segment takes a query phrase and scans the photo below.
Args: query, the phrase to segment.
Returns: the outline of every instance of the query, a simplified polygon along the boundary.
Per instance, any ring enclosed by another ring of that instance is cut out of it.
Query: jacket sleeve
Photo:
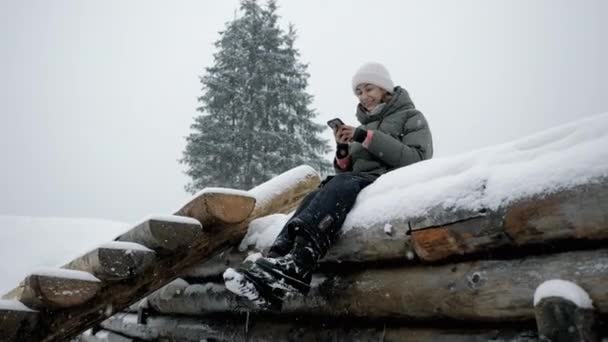
[[[337,174],[340,173],[351,171],[352,171],[352,161],[350,158],[350,156],[348,156],[344,159],[346,159],[346,168],[342,168],[339,164],[337,158],[338,157],[334,157],[333,164],[334,169]]]
[[[422,113],[416,110],[414,114],[409,116],[404,125],[402,133],[399,139],[379,130],[373,131],[373,138],[367,148],[369,152],[386,164],[391,167],[400,167],[409,165],[416,162],[431,158],[433,153],[432,138],[428,124]]]

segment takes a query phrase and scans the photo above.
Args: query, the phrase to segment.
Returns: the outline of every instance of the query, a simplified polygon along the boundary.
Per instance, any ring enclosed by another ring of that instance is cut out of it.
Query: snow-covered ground
[[[41,218],[14,216],[0,216],[0,295],[12,289],[29,273],[48,267],[61,266],[76,257],[102,244],[110,241],[123,232],[130,228],[130,224],[112,221],[89,219],[47,218]]]
[[[430,208],[440,205],[447,209],[462,209],[476,211],[480,209],[496,209],[518,199],[538,194],[545,194],[568,188],[608,176],[608,112],[550,129],[507,143],[450,157],[432,159],[387,173],[361,192],[354,207],[347,217],[343,230],[384,227],[386,223],[402,219],[424,217]],[[269,246],[279,232],[287,217],[278,215],[261,222],[253,222],[240,248],[253,245],[259,250]]]

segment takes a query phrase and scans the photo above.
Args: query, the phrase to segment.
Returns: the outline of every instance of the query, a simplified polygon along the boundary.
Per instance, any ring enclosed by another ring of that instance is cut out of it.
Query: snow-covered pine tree
[[[308,164],[325,173],[331,166],[322,156],[328,151],[328,142],[319,136],[325,126],[311,121],[318,114],[311,108],[312,96],[306,92],[308,76],[307,66],[298,60],[299,54],[294,45],[296,34],[292,25],[286,32],[279,28],[276,1],[270,0],[264,8],[255,0],[242,0],[239,14],[233,21],[228,22],[215,45],[218,50],[214,55],[214,66],[206,68],[206,75],[201,78],[204,93],[199,99],[201,105],[197,110],[202,113],[195,118],[181,162],[188,166],[186,173],[193,180],[186,187],[187,191],[194,192],[204,187],[219,186],[241,189],[248,189],[300,164]]]

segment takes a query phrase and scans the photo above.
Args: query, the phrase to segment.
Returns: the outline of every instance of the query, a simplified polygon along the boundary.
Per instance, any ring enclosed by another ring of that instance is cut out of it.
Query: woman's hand
[[[334,133],[335,139],[338,144],[346,144],[352,141],[355,129],[355,127],[347,125],[340,125],[336,131]]]

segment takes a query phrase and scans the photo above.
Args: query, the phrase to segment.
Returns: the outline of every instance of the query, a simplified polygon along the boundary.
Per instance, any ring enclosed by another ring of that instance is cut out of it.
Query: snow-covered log
[[[369,319],[399,319],[414,318],[423,320],[436,319],[446,319],[480,321],[517,321],[534,319],[533,295],[537,286],[544,281],[552,278],[574,279],[588,291],[600,313],[608,313],[608,294],[605,290],[605,281],[608,277],[608,249],[572,252],[514,260],[491,260],[435,266],[429,265],[381,269],[369,269],[352,274],[321,277],[313,279],[313,288],[307,298],[295,297],[284,302],[283,313],[304,314],[326,317],[365,317]],[[229,312],[242,307],[242,302],[220,286],[207,284],[203,285],[190,285],[172,293],[166,292],[161,296],[150,301],[154,308],[164,313],[194,315],[208,313]]]
[[[157,216],[147,218],[130,230],[116,238],[117,241],[130,242],[134,242],[161,253],[167,253],[186,248],[190,248],[196,241],[202,237],[202,228],[200,223],[196,219],[177,216]]]
[[[287,213],[295,209],[305,195],[318,187],[320,183],[320,178],[317,172],[312,168],[306,165],[302,165],[286,172],[250,190],[248,193],[256,198],[256,205],[249,219],[249,223],[253,219],[277,213]]]
[[[598,322],[592,301],[586,291],[576,284],[572,282],[559,279],[553,279],[543,283],[536,289],[534,297],[534,303],[537,325],[539,334],[546,340],[556,342],[569,341],[592,342],[599,341],[599,327]]]
[[[600,178],[583,185],[549,194],[540,195],[520,200],[500,209],[475,212],[445,211],[438,220],[426,219],[423,224],[415,224],[412,234],[412,244],[418,256],[425,261],[441,260],[452,256],[482,252],[504,246],[518,246],[572,239],[587,240],[599,240],[608,238],[608,178]],[[451,221],[449,215],[453,215]]]
[[[53,311],[30,332],[30,341],[62,341],[74,336],[163,286],[195,265],[226,249],[239,243],[245,234],[249,222],[258,217],[268,215],[275,211],[286,212],[292,209],[309,192],[318,186],[320,181],[317,173],[311,167],[303,166],[289,171],[253,189],[249,193],[256,198],[256,207],[246,220],[237,224],[222,226],[217,229],[202,230],[199,222],[191,218],[172,216],[167,220],[163,218],[158,220],[152,218],[119,237],[119,241],[135,242],[157,251],[157,259],[145,272],[140,275],[125,281],[104,284],[100,292],[85,305],[62,310]],[[167,221],[169,226],[163,226]]]
[[[180,209],[174,215],[189,217],[197,219],[204,227],[220,224],[232,224],[244,221],[250,214],[255,206],[256,199],[245,191],[220,188],[206,188],[199,192]]]
[[[135,341],[132,338],[126,337],[120,334],[106,330],[102,329],[94,333],[90,330],[86,331],[82,334],[76,339],[72,340],[72,342],[131,342]]]
[[[17,300],[0,300],[0,341],[23,340],[27,334],[35,325],[38,314],[38,312],[27,307]]]
[[[67,308],[82,305],[94,297],[101,290],[101,281],[89,273],[75,270],[57,269],[42,269],[27,276],[22,285],[23,289],[18,298],[14,298],[31,307],[48,309]]]
[[[63,268],[88,272],[100,279],[106,281],[112,281],[128,279],[140,274],[154,261],[155,256],[155,252],[141,245],[128,242],[120,242],[116,241],[105,244],[66,264]]]
[[[394,324],[386,325],[381,323],[369,324],[342,325],[330,322],[316,322],[300,321],[296,319],[285,321],[258,318],[251,315],[249,319],[244,315],[236,318],[226,319],[175,317],[165,316],[151,317],[146,324],[138,324],[134,314],[118,314],[100,324],[106,329],[146,341],[166,340],[175,341],[190,341],[195,342],[206,340],[239,342],[244,341],[271,342],[278,341],[410,341],[424,342],[483,341],[495,340],[510,341],[537,341],[536,335],[532,332],[524,329],[518,330],[508,327],[499,329],[476,329],[472,327],[464,329],[418,328],[402,327]]]
[[[397,220],[389,222],[379,222],[368,227],[358,227],[346,230],[321,262],[369,262],[401,259],[407,261],[417,255],[424,261],[436,261],[459,255],[486,252],[505,247],[515,248],[526,245],[570,239],[589,240],[608,239],[608,179],[601,179],[590,183],[552,194],[519,201],[505,208],[493,211],[451,211],[438,207],[431,210],[425,219],[413,220],[410,226],[407,220]],[[249,253],[262,251],[269,244],[266,242],[248,246],[248,251],[240,251],[235,248],[218,255],[193,270],[184,276],[205,278],[219,275],[228,267],[239,265]],[[411,226],[413,236],[408,235]],[[257,232],[261,235],[267,232]]]

